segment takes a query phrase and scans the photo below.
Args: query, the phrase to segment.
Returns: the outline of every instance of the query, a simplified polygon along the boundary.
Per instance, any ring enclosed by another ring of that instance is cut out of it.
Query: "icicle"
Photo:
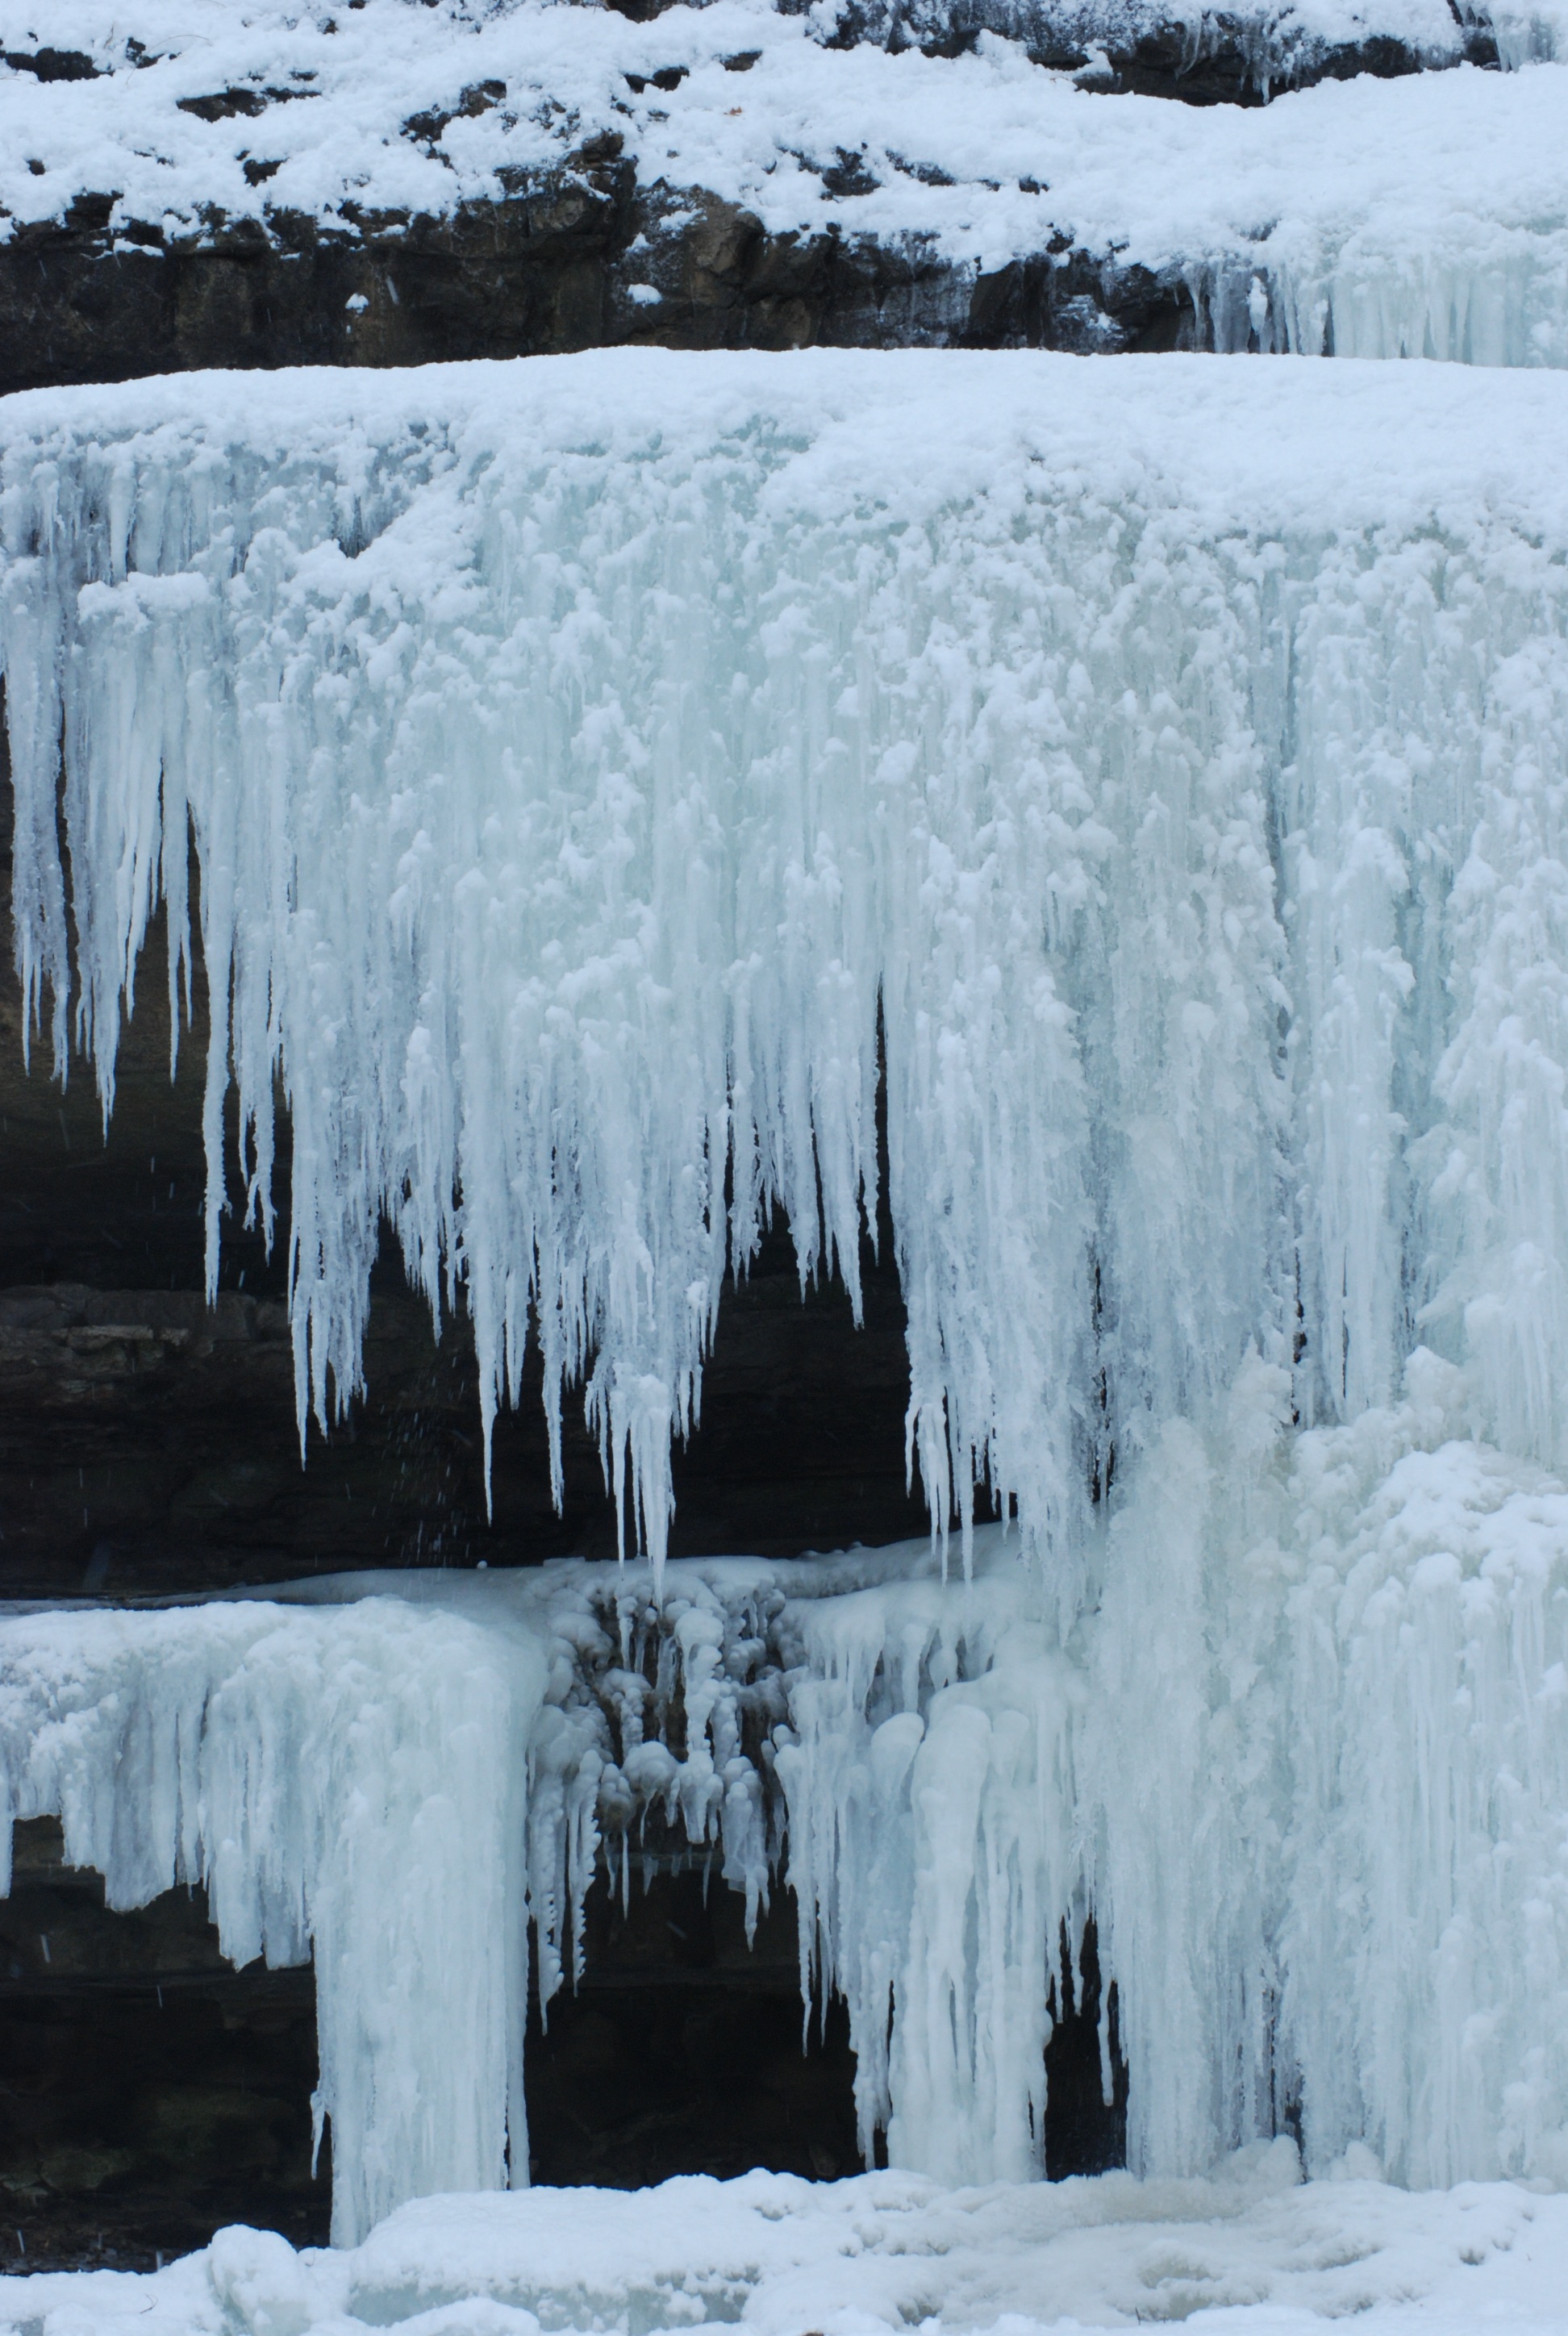
[[[521,2052],[526,1979],[519,1859],[524,1743],[543,1680],[542,1649],[377,1600],[345,1611],[287,1611],[266,1603],[218,1604],[165,1613],[14,1616],[0,1621],[0,1760],[10,1781],[9,1815],[60,1815],[67,1862],[102,1871],[111,1908],[137,1907],[180,1882],[205,1883],[223,1952],[238,1964],[315,1962],[321,2079],[311,2107],[316,2144],[325,2117],[333,2128],[333,2239],[350,2244],[403,2200],[435,2190],[503,2187],[511,2166],[527,2171]]]

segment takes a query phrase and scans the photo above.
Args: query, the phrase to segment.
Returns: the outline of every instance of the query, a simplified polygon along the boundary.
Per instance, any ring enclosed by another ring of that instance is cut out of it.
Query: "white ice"
[[[802,1908],[804,1975],[849,1997],[863,2118],[904,2166],[947,2183],[1016,2182],[1039,2170],[1046,1988],[1060,1931],[1093,1911],[1121,2002],[1135,2173],[1193,2177],[1298,2116],[1310,2173],[1377,2168],[1401,2181],[1568,2180],[1568,1526],[1563,1131],[1568,384],[1450,367],[902,355],[689,359],[621,352],[511,366],[186,380],[13,399],[0,416],[0,589],[24,970],[64,1061],[75,1016],[110,1110],[119,1018],[160,885],[182,935],[191,837],[216,1034],[207,1083],[217,1255],[224,1091],[238,1077],[252,1206],[269,1214],[275,1073],[291,1105],[293,1309],[303,1417],[351,1394],[382,1212],[431,1299],[473,1311],[488,1422],[539,1335],[552,1415],[579,1372],[648,1575],[570,1568],[431,1586],[454,1620],[374,1606],[342,1615],[9,1621],[13,1807],[83,1805],[67,1846],[115,1872],[119,1828],[157,1850],[129,1891],[205,1870],[232,1836],[237,1906],[255,1905],[275,1847],[290,1915],[220,1916],[234,1946],[294,1952],[349,1904],[363,1948],[324,1978],[323,2041],[385,1999],[375,1911],[406,1885],[403,1800],[350,1893],[312,1895],[361,1762],[406,1740],[408,1808],[462,1748],[465,1889],[488,1874],[483,1953],[521,1970],[526,1886],[546,1998],[576,1964],[575,1906],[601,1852],[631,1882],[638,1814],[662,1802],[755,1904],[782,1844]],[[885,1047],[890,1202],[910,1319],[911,1451],[972,1567],[918,1549],[803,1567],[670,1568],[668,1438],[695,1416],[723,1270],[782,1204],[808,1273],[836,1255],[852,1282],[874,1191],[878,1023]],[[410,2191],[496,2180],[517,2029],[495,1981],[482,2032],[447,2050],[425,2157],[401,2125],[341,2234]],[[245,1767],[223,1835],[200,1812],[251,1739],[294,1747],[323,1729],[304,1817],[236,1832],[272,1771]],[[344,2048],[326,2106],[372,2134],[404,2024]],[[497,1683],[481,1727],[464,1682],[493,1647],[542,1646],[539,1718]],[[251,1672],[279,1650],[229,1737],[206,1685]],[[56,1757],[41,1721],[62,1694],[90,1714]],[[983,1520],[992,1496],[1015,1507],[1025,1567]],[[114,1761],[137,1711],[164,1768]],[[62,737],[75,973],[55,819]],[[440,1960],[422,1931],[409,1950],[411,2004]],[[193,1682],[183,1704],[155,1683],[158,1649]],[[660,1739],[677,1689],[689,1724],[679,1760]]]
[[[13,1820],[50,1813],[63,1818],[66,1862],[102,1871],[111,1908],[136,1907],[180,1883],[204,1884],[223,1952],[238,1964],[315,1962],[320,2071],[312,2113],[331,2125],[334,2239],[350,2244],[400,2202],[431,2191],[492,2187],[506,2181],[509,2150],[527,2168],[521,2053],[528,1979],[521,1845],[528,1737],[546,1674],[541,1645],[516,1628],[482,1630],[457,1618],[379,1599],[334,1614],[246,1602],[158,1612],[10,1613],[0,1619],[0,1876],[8,1889]]]
[[[1562,131],[1566,67],[1546,63],[1508,75],[1464,68],[1388,82],[1366,76],[1282,96],[1265,110],[1098,95],[1030,63],[1024,46],[989,33],[959,59],[823,46],[823,24],[744,0],[672,9],[640,25],[610,10],[536,5],[473,11],[393,0],[324,14],[226,0],[149,0],[127,15],[86,0],[54,0],[46,40],[97,58],[98,80],[41,83],[30,71],[0,67],[0,238],[63,216],[79,194],[107,194],[122,248],[202,243],[226,222],[300,215],[329,238],[356,238],[362,215],[445,215],[462,202],[495,200],[611,134],[675,230],[704,200],[741,208],[771,233],[876,238],[909,257],[958,267],[952,299],[963,308],[974,276],[1067,243],[1120,269],[1144,268],[1192,301],[1194,333],[1217,346],[1513,365],[1568,365],[1568,164]],[[1307,40],[1388,31],[1437,48],[1460,37],[1454,13],[1434,0],[1381,8],[1271,12],[1271,34]],[[677,246],[657,238],[625,258],[620,330],[628,338],[681,287]],[[44,39],[34,6],[0,0],[0,51],[24,55]],[[1507,16],[1519,63],[1557,54],[1546,10]],[[230,89],[251,94],[263,111],[209,121],[181,106]],[[848,157],[865,192],[833,194],[823,178]],[[352,355],[360,312],[343,316],[344,353]],[[673,92],[648,80],[672,67],[686,73]]]
[[[670,1514],[669,1441],[695,1420],[723,1270],[784,1207],[807,1276],[837,1258],[852,1291],[874,1187],[878,1016],[885,1037],[891,1205],[909,1319],[911,1452],[939,1523],[1010,1501],[1070,1615],[1087,1575],[1090,1492],[1179,1416],[1201,1416],[1255,1347],[1309,1424],[1389,1401],[1417,1338],[1466,1367],[1475,1430],[1544,1465],[1566,1458],[1564,1080],[1565,400],[1556,377],[1430,368],[814,353],[774,359],[624,353],[405,375],[230,376],[15,398],[5,413],[0,617],[15,795],[18,944],[30,997],[51,990],[57,1068],[73,1028],[91,1046],[107,1112],[122,1002],[161,889],[182,953],[190,836],[214,1016],[207,1087],[209,1270],[220,1232],[224,1091],[239,1081],[249,1209],[269,1226],[275,1076],[292,1110],[291,1302],[300,1406],[328,1421],[357,1388],[370,1265],[385,1213],[417,1287],[474,1317],[485,1432],[539,1337],[550,1423],[580,1377],[631,1538],[661,1559]],[[55,803],[61,735],[77,965],[69,962]]]

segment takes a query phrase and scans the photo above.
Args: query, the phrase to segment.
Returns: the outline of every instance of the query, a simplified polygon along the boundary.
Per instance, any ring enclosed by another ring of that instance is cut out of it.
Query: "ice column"
[[[180,1883],[205,1884],[224,1953],[238,1964],[316,1962],[320,2073],[314,2114],[332,2123],[333,2241],[351,2244],[400,2202],[434,2191],[485,2189],[528,2179],[521,2065],[527,1979],[522,1810],[528,1728],[544,1684],[543,1650],[516,1632],[484,1631],[457,1619],[377,1600],[343,1610],[287,1610],[256,1601],[158,1612],[17,1615],[0,1620],[0,1777],[6,1884],[13,1819],[49,1813],[62,1817],[67,1861],[102,1872],[111,1907],[136,1907]]]

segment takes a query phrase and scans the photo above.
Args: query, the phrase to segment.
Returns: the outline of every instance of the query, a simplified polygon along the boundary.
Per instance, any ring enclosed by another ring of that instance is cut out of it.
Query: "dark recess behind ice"
[[[58,1822],[43,1818],[18,1825],[14,1889],[0,1913],[0,2269],[141,2268],[201,2244],[224,2223],[240,2219],[281,2230],[296,2245],[326,2244],[330,2198],[330,2134],[311,2174],[309,2096],[317,2076],[314,1977],[310,1969],[236,1971],[222,1961],[202,1890],[173,1890],[135,1913],[107,1913],[101,1877],[64,1865]],[[588,1967],[581,1988],[557,1996],[545,2024],[532,2006],[526,2059],[532,2180],[628,2188],[684,2173],[731,2177],[757,2167],[828,2180],[860,2171],[846,2014],[837,2000],[803,2039],[794,1897],[778,1889],[748,1950],[742,1903],[683,1848],[653,1833],[648,1862],[635,1854],[628,1903],[602,1879],[586,1905]],[[1099,1978],[1092,1924],[1083,1955],[1082,2002],[1067,2005],[1047,2050],[1047,2165],[1053,2176],[1097,2172],[1125,2158],[1125,2066],[1115,2059],[1114,2103],[1103,2102],[1098,2043]]]

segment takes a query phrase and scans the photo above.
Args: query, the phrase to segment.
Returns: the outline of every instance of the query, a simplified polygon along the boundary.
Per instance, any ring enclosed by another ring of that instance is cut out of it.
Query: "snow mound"
[[[1413,2197],[1362,2177],[1299,2187],[1289,2143],[1248,2155],[1203,2181],[1142,2185],[1117,2174],[1043,2188],[944,2192],[915,2176],[883,2172],[827,2185],[759,2172],[726,2184],[692,2176],[635,2194],[582,2190],[432,2201],[403,2209],[352,2253],[293,2252],[275,2235],[226,2229],[203,2251],[156,2274],[46,2275],[0,2282],[7,2324],[142,2336],[356,2336],[365,2328],[399,2327],[414,2336],[539,2336],[539,2331],[667,2331],[720,2322],[777,2336],[817,2327],[838,2336],[878,2336],[911,2326],[1034,2336],[1037,2331],[1174,2321],[1219,2311],[1237,2331],[1304,2331],[1352,2315],[1368,2336],[1495,2323],[1554,2336],[1568,2324],[1568,2203],[1500,2185]]]

